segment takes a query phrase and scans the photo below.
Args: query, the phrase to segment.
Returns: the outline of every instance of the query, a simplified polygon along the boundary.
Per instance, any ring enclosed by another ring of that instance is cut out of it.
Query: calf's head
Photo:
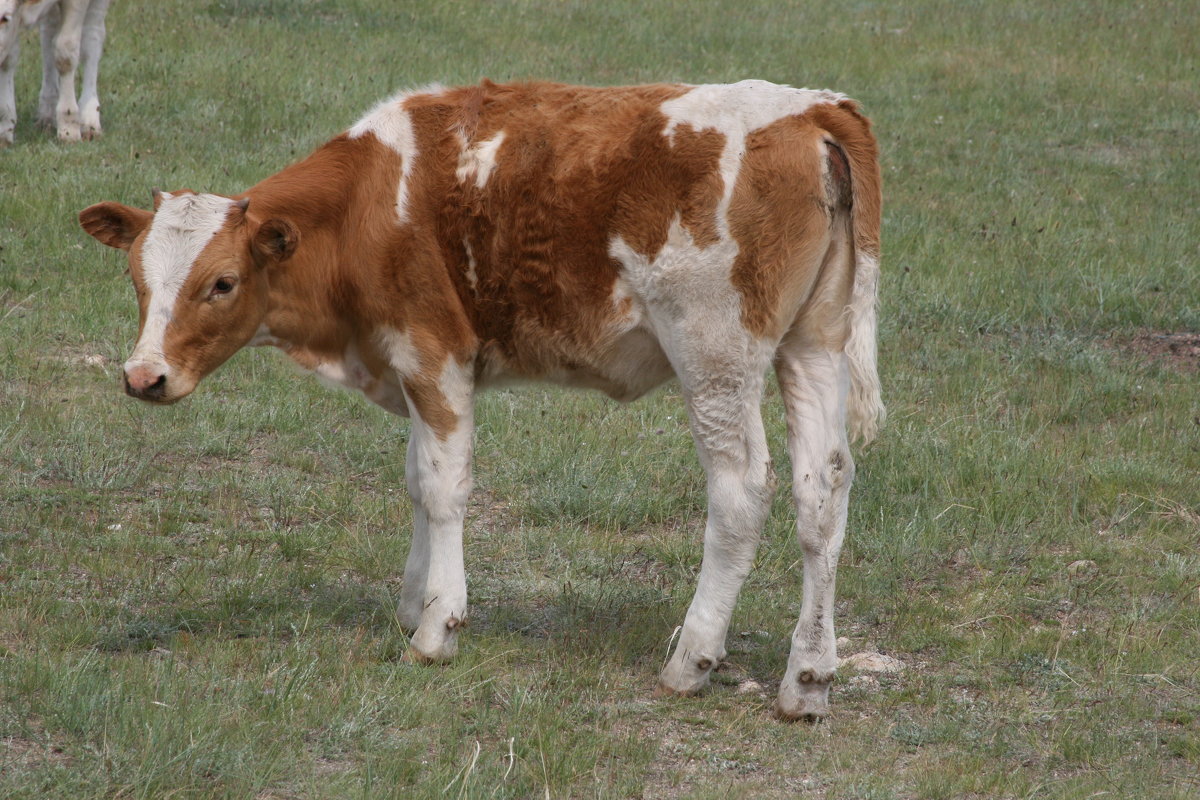
[[[189,394],[201,380],[252,339],[266,321],[270,267],[291,257],[300,236],[292,223],[278,218],[257,222],[251,215],[249,197],[238,200],[223,196],[185,191],[170,194],[154,191],[154,212],[108,202],[93,205],[79,213],[82,228],[103,244],[126,251],[139,306],[139,335],[134,351],[124,365],[125,390],[130,395],[150,402],[171,403]]]

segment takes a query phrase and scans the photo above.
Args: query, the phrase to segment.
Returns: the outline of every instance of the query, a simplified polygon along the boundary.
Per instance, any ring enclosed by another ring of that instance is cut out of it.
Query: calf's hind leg
[[[786,673],[780,686],[776,706],[777,715],[786,719],[816,719],[828,713],[828,693],[837,665],[833,615],[836,568],[845,532],[849,492],[854,473],[846,429],[846,404],[849,385],[848,363],[845,353],[787,342],[780,349],[775,366],[786,411],[789,450],[793,471],[793,492],[797,513],[797,534],[803,555],[803,592],[800,616],[793,635]]]
[[[760,408],[764,375],[769,358],[761,345],[747,338],[723,341],[726,351],[683,354],[676,359],[698,454],[707,478],[708,500],[703,559],[696,591],[678,638],[678,644],[659,681],[659,693],[692,694],[706,687],[711,672],[725,656],[725,640],[733,608],[752,565],[773,492],[774,482]]]

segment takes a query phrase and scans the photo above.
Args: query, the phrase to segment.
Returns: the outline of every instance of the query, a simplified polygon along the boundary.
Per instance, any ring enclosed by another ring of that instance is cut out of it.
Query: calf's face
[[[80,213],[80,225],[101,243],[126,251],[139,306],[139,332],[135,349],[124,365],[125,390],[129,395],[149,402],[172,403],[191,393],[197,383],[253,338],[263,325],[268,310],[269,268],[291,257],[300,235],[291,223],[277,218],[259,222],[250,217],[248,197],[239,200],[217,195],[180,192],[172,194],[156,192],[153,212],[109,202],[92,205]]]

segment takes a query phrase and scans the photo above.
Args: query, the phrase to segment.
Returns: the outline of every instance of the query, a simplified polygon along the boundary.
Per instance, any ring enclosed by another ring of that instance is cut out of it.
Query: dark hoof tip
[[[774,717],[778,720],[789,723],[801,722],[812,725],[818,724],[823,722],[829,713],[825,710],[820,711],[804,710],[795,710],[785,709],[777,703],[773,707],[772,712]]]

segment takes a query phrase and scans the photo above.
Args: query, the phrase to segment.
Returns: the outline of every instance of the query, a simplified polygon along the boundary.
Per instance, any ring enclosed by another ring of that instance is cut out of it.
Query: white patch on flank
[[[473,176],[475,187],[482,190],[496,165],[497,153],[506,136],[505,131],[501,131],[490,139],[479,142],[462,150],[456,171],[456,178],[459,183],[464,183]]]
[[[401,379],[418,373],[420,369],[420,363],[419,354],[412,341],[411,335],[407,332],[385,327],[379,330],[376,336],[390,365]]]
[[[728,236],[727,212],[745,149],[745,136],[784,117],[802,114],[811,106],[824,103],[833,104],[845,99],[843,94],[794,88],[757,80],[747,80],[735,84],[694,86],[685,94],[663,103],[660,109],[668,120],[663,132],[673,146],[675,129],[680,125],[687,125],[697,131],[715,129],[727,138],[719,163],[724,185],[722,198],[718,206],[717,223],[722,238]]]
[[[473,292],[477,290],[478,283],[477,266],[469,240],[464,237],[463,244],[468,262],[468,268],[466,273],[466,277],[470,287]]]
[[[197,195],[185,194],[174,196],[164,193],[143,246],[141,255],[143,280],[150,297],[144,328],[134,351],[126,365],[126,371],[140,364],[166,366],[163,350],[166,329],[172,318],[178,296],[200,254],[224,224],[229,211],[234,204],[229,198],[206,194]]]
[[[730,273],[738,252],[737,242],[727,236],[707,248],[697,245],[677,214],[670,225],[666,242],[658,253],[651,258],[637,252],[618,235],[610,240],[608,254],[622,264],[621,276],[633,292],[648,308],[667,314],[669,318],[704,327],[732,320],[740,325],[741,297],[730,281]]]
[[[377,105],[348,130],[351,138],[359,138],[370,132],[381,142],[394,150],[401,156],[401,175],[397,186],[396,211],[398,220],[403,223],[409,222],[409,182],[415,161],[419,154],[411,116],[403,107],[406,100],[418,94],[438,93],[443,90],[441,86],[435,85],[422,90],[403,92]]]
[[[622,265],[617,287],[633,296],[638,328],[651,329],[660,349],[670,355],[676,371],[683,379],[690,363],[718,373],[727,368],[729,355],[718,351],[729,343],[744,341],[747,335],[741,324],[741,296],[728,278],[739,248],[734,240],[726,238],[708,247],[698,246],[677,215],[669,228],[667,242],[651,259],[638,252],[618,235],[610,240],[608,254]],[[769,343],[756,343],[755,347],[771,348]],[[614,302],[619,302],[619,294],[614,292]],[[637,386],[639,381],[631,380],[630,385]]]

